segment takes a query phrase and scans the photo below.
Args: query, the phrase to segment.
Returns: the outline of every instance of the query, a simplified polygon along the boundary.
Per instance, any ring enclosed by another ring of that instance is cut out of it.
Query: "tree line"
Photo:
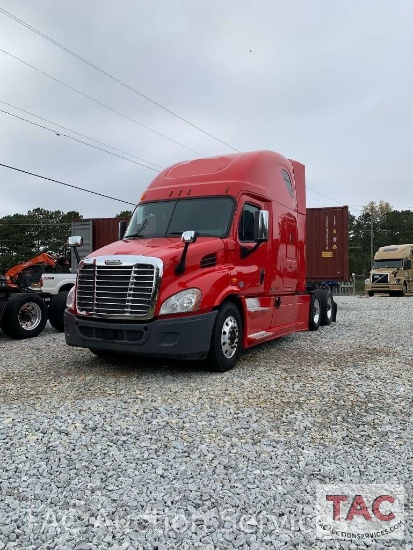
[[[365,275],[370,271],[371,263],[371,250],[373,247],[373,255],[381,246],[413,243],[413,211],[409,210],[396,210],[387,202],[382,201],[378,202],[371,202],[366,205],[358,217],[349,214],[349,265],[350,273],[361,274]]]
[[[83,216],[77,211],[64,212],[59,210],[52,211],[41,208],[36,208],[24,214],[17,213],[0,218],[0,273],[4,274],[8,269],[24,261],[30,260],[43,252],[59,255],[70,260],[70,251],[67,246],[67,241],[71,233],[71,221],[82,220]],[[122,211],[116,217],[131,216],[131,211]]]

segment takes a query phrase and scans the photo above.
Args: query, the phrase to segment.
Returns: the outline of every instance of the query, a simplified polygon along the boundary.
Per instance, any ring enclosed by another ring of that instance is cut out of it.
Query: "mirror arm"
[[[74,254],[76,258],[76,259],[78,266],[81,260],[78,252],[78,251],[77,247],[73,247]]]
[[[176,266],[175,271],[176,275],[178,275],[182,274],[185,270],[185,262],[188,248],[190,243],[189,242],[185,242],[184,247],[181,258],[179,262]]]

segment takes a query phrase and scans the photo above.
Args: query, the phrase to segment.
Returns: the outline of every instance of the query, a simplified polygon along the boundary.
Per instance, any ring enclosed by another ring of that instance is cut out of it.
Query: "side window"
[[[238,233],[239,240],[242,242],[254,242],[254,229],[255,213],[259,211],[259,208],[251,204],[245,203],[241,214],[240,219]]]
[[[281,172],[282,172],[282,176],[286,184],[287,189],[291,197],[294,197],[294,190],[289,173],[286,170],[282,169]]]

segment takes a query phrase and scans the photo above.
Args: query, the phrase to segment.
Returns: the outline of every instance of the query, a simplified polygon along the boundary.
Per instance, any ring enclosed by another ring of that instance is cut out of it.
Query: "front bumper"
[[[212,331],[217,313],[217,311],[178,319],[160,319],[147,323],[137,322],[133,323],[129,322],[125,323],[104,320],[89,319],[78,317],[66,309],[64,316],[65,338],[68,345],[73,346],[133,354],[144,356],[189,359],[201,359],[206,357],[210,347]]]
[[[399,284],[375,284],[371,285],[368,287],[366,287],[366,290],[377,292],[387,293],[395,291],[402,291],[403,289],[403,284],[401,283]]]

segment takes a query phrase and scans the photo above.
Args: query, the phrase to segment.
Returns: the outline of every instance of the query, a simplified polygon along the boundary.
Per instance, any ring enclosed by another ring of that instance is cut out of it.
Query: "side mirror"
[[[197,240],[198,232],[193,230],[191,231],[185,231],[182,233],[181,240],[184,244],[183,251],[179,263],[176,265],[175,272],[178,275],[182,274],[185,270],[185,264],[187,252],[189,245]]]
[[[125,220],[121,220],[119,223],[118,230],[118,240],[122,240],[125,234],[126,230],[127,224]]]
[[[182,233],[181,240],[184,243],[189,243],[187,244],[193,243],[197,240],[198,236],[198,232],[196,231],[190,230],[192,231],[185,231]]]
[[[254,213],[254,241],[258,243],[264,242],[268,241],[269,227],[269,212],[265,210],[260,210]]]
[[[83,245],[83,237],[81,236],[70,236],[67,243],[69,247],[75,248]]]

